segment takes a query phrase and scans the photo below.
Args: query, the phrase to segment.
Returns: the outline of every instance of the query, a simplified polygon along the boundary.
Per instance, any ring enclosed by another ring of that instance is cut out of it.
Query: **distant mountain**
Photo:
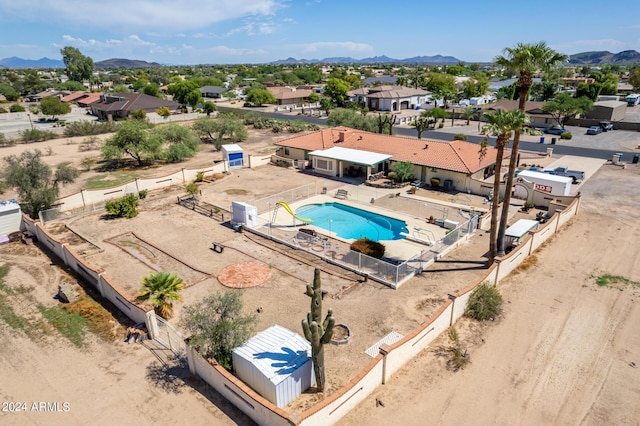
[[[569,63],[573,65],[598,65],[611,64],[626,65],[640,63],[640,53],[634,50],[627,50],[615,54],[607,51],[595,51],[578,53],[569,56]]]
[[[0,60],[0,66],[8,68],[65,68],[64,61],[52,59],[44,57],[40,59],[36,60],[24,59],[16,57],[11,57],[9,58],[5,58]]]
[[[146,68],[150,67],[163,66],[155,61],[150,63],[142,60],[134,60],[118,58],[114,58],[96,62],[95,63],[95,69],[120,68]]]
[[[386,63],[390,64],[413,63],[442,64],[455,64],[461,62],[460,60],[454,57],[438,55],[434,56],[420,56],[404,59],[397,59],[384,56],[378,56],[360,59],[356,59],[351,57],[330,57],[322,59],[301,59],[289,58],[272,62],[269,64],[296,64],[319,63],[350,63],[367,64]]]

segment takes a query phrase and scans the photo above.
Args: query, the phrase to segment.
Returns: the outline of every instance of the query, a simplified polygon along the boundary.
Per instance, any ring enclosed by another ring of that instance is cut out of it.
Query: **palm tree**
[[[498,216],[501,174],[501,170],[505,147],[506,147],[512,135],[518,132],[528,120],[527,116],[520,110],[497,110],[493,112],[488,112],[484,114],[487,123],[483,128],[484,134],[497,134],[496,145],[496,159],[491,213],[489,266],[493,262],[498,252]],[[506,193],[509,192],[508,185],[505,189],[505,199],[504,203],[507,203],[506,198]]]
[[[183,300],[179,293],[185,286],[182,279],[171,273],[165,272],[152,273],[148,276],[143,278],[142,283],[143,289],[140,290],[140,294],[135,300],[150,303],[154,308],[157,314],[164,319],[170,319],[173,315],[173,302]]]
[[[558,63],[567,59],[566,55],[560,54],[547,46],[546,42],[540,42],[533,44],[518,43],[514,48],[504,48],[504,56],[499,56],[494,59],[495,64],[517,72],[519,76],[517,83],[519,96],[519,108],[524,114],[528,95],[532,82],[533,74],[538,71],[546,71]],[[520,135],[520,129],[515,131],[506,185],[504,200],[498,233],[498,256],[503,256],[505,251],[505,237],[512,187],[517,163]]]
[[[467,127],[470,123],[470,120],[474,118],[476,114],[476,112],[475,108],[469,106],[462,108],[462,114],[466,120],[466,123]]]

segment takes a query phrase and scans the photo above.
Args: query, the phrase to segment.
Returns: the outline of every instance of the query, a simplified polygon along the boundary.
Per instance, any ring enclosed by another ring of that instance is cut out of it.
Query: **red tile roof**
[[[419,139],[385,135],[357,130],[345,127],[334,127],[288,138],[275,143],[277,145],[301,149],[309,151],[326,149],[336,146],[392,155],[392,161],[409,161],[414,164],[468,174],[474,173],[494,164],[496,160],[496,148],[489,147],[484,158],[479,159],[480,145],[463,141],[455,141],[451,142],[429,139]]]
[[[79,98],[83,97],[87,95],[87,93],[82,91],[78,91],[80,92],[75,92],[61,98],[61,101],[64,102],[70,102]]]

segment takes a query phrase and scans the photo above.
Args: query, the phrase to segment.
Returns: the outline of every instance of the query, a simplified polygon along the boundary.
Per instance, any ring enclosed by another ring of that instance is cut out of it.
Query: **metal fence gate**
[[[156,319],[158,327],[158,333],[154,340],[173,352],[178,356],[186,356],[185,337],[168,322],[156,314]]]

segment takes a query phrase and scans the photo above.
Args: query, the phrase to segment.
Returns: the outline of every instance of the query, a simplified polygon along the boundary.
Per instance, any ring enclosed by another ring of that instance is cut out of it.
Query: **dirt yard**
[[[427,350],[342,421],[346,425],[367,421],[372,424],[541,423],[631,424],[640,417],[638,368],[640,343],[633,325],[638,323],[637,288],[616,289],[596,287],[593,276],[609,273],[640,281],[638,236],[640,229],[637,189],[640,179],[637,166],[623,169],[606,166],[583,186],[583,203],[579,216],[538,253],[535,265],[503,282],[500,287],[506,301],[504,315],[488,327],[464,322],[458,327],[473,361],[463,372],[451,373]],[[1,401],[70,402],[71,410],[66,413],[0,413],[0,422],[9,424],[92,423],[103,424],[116,422],[170,423],[179,422],[227,424],[247,424],[248,419],[197,380],[188,379],[185,369],[156,348],[90,339],[91,346],[79,349],[57,334],[35,341],[16,330],[0,325],[0,332],[6,343],[0,351],[1,370],[8,372],[0,383]],[[104,268],[108,276],[134,294],[141,277],[156,267],[141,251],[140,240],[161,248],[180,262],[175,266],[196,272],[184,293],[184,304],[178,304],[174,324],[179,324],[181,308],[215,291],[224,290],[215,277],[223,268],[235,263],[257,261],[271,266],[271,278],[263,285],[242,291],[247,311],[261,310],[259,330],[276,323],[297,331],[310,303],[302,291],[313,275],[314,263],[278,251],[246,234],[238,234],[216,222],[176,205],[174,192],[149,196],[136,220],[105,221],[93,215],[70,220],[67,226],[78,233],[89,263]],[[369,359],[362,351],[392,330],[406,335],[442,303],[447,293],[463,287],[481,273],[488,242],[482,233],[447,257],[446,264],[437,263],[395,291],[373,282],[359,283],[350,275],[323,268],[322,281],[334,288],[350,288],[339,298],[329,298],[324,305],[350,327],[354,336],[348,345],[328,346],[326,353],[329,391],[342,387]],[[312,177],[290,170],[269,166],[232,174],[218,183],[203,186],[203,197],[212,202],[241,196],[247,200],[303,184]],[[46,255],[15,253],[15,245],[0,246],[0,257],[11,266],[7,286],[32,288],[29,296],[50,307],[58,303],[52,297],[63,274]],[[46,160],[80,162],[76,144],[60,143]],[[203,152],[190,164],[179,167],[203,167],[220,154]],[[260,139],[272,134],[255,134],[256,153],[269,149],[271,141]],[[211,240],[226,244],[224,254],[209,251]],[[301,409],[314,398],[307,396],[289,408]],[[18,297],[24,307],[31,299]],[[376,408],[375,397],[385,404]],[[64,229],[65,238],[74,238]]]
[[[499,287],[505,301],[504,314],[494,323],[483,325],[464,320],[456,326],[471,356],[471,364],[456,374],[446,370],[443,359],[436,357],[432,351],[425,351],[353,411],[340,425],[431,424],[527,424],[637,425],[640,417],[640,343],[637,325],[640,320],[640,244],[640,199],[636,193],[640,180],[640,169],[635,165],[624,170],[606,164],[583,188],[583,201],[580,213],[570,224],[536,254],[537,264],[502,281]],[[607,273],[632,280],[636,284],[599,287],[594,279]],[[448,338],[442,336],[433,346],[448,344]],[[376,400],[381,401],[385,406],[376,406]]]

